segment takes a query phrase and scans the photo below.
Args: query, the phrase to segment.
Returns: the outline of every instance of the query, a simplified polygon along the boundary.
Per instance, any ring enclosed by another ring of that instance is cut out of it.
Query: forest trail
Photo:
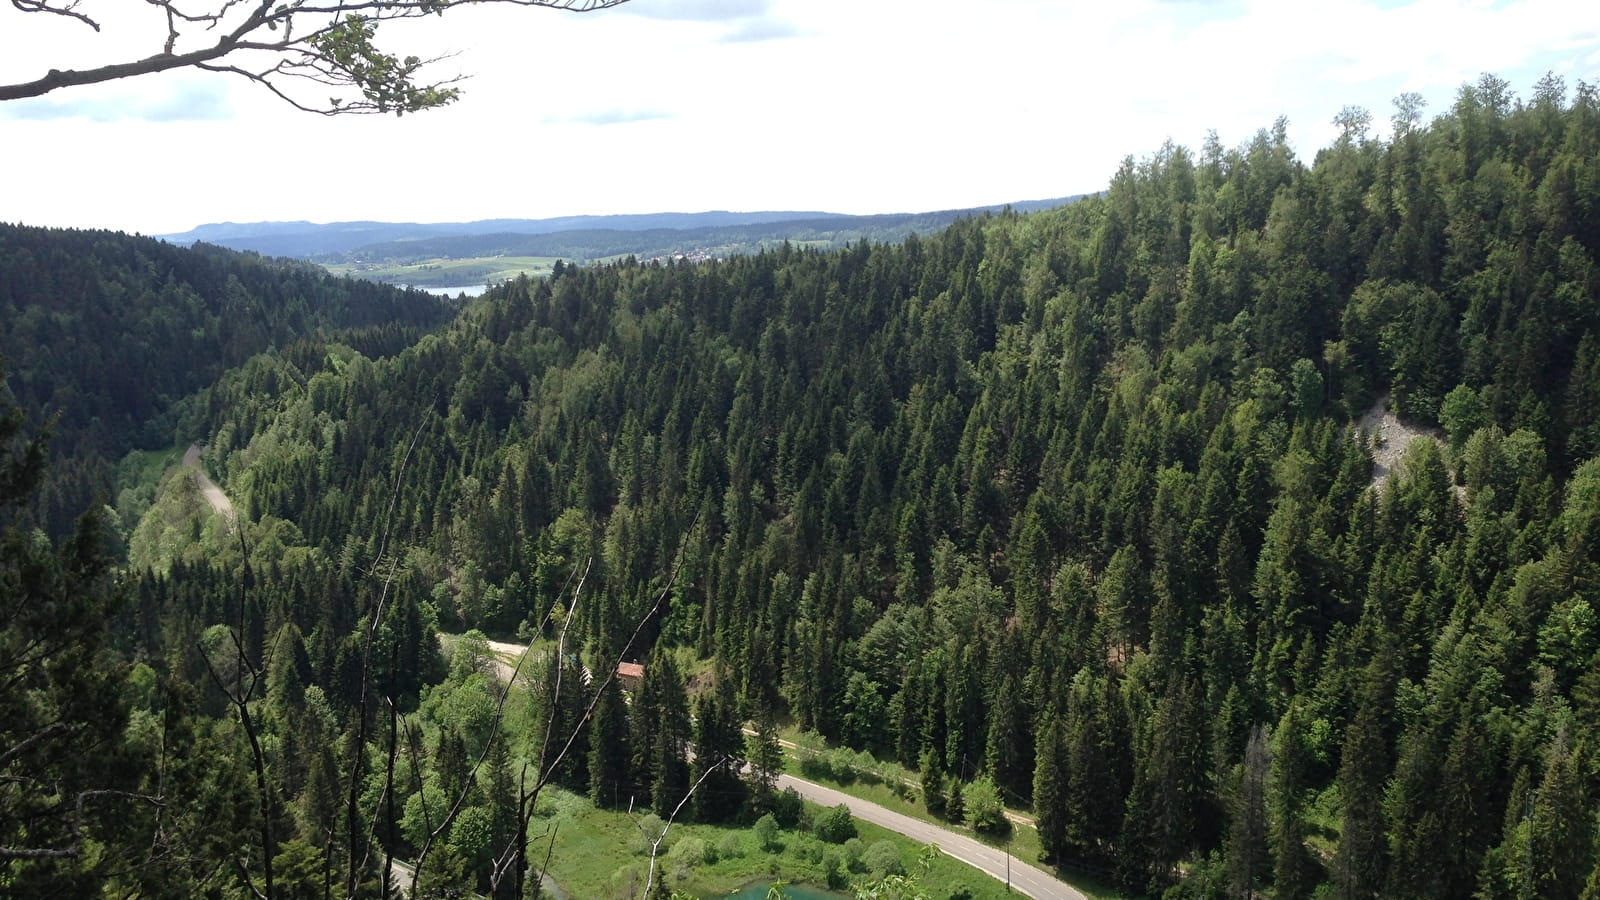
[[[183,458],[183,465],[194,470],[202,494],[214,511],[232,522],[237,521],[233,504],[223,491],[212,481],[200,465],[201,449],[196,445],[191,444]]]

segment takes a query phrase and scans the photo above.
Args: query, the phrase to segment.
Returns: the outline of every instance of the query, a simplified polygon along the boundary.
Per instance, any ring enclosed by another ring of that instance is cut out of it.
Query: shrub
[[[696,837],[687,837],[676,842],[667,856],[674,861],[686,867],[691,867],[706,863],[714,863],[716,859],[715,852],[704,839]]]
[[[806,778],[814,780],[834,780],[834,772],[827,758],[822,756],[804,755],[800,762],[800,771]]]
[[[874,879],[880,879],[888,875],[905,874],[897,846],[890,840],[881,840],[873,844],[866,852],[863,861]]]
[[[824,853],[823,845],[812,836],[801,835],[795,840],[794,855],[803,861],[815,864],[822,860]]]
[[[774,798],[772,814],[781,828],[792,830],[798,826],[805,810],[804,801],[793,788],[786,788]]]
[[[865,848],[864,842],[858,837],[853,837],[844,842],[842,858],[845,867],[853,871],[860,871],[863,853]]]
[[[765,851],[771,851],[776,847],[779,827],[774,814],[768,813],[756,821],[753,828],[759,847]]]
[[[999,833],[1004,831],[1009,824],[1005,816],[998,789],[993,780],[987,776],[980,776],[964,792],[967,817],[975,830],[988,833]]]
[[[856,753],[846,748],[836,748],[827,751],[822,758],[835,781],[845,785],[852,784],[858,777],[859,773],[856,767]]]
[[[837,888],[843,886],[844,880],[841,871],[841,860],[839,851],[834,848],[826,848],[823,857],[823,869],[826,885],[830,888]]]
[[[643,855],[650,855],[653,843],[666,831],[666,825],[656,814],[650,813],[643,816],[638,823],[639,840],[634,844],[634,852]]]
[[[743,857],[743,852],[742,842],[738,833],[728,833],[718,842],[716,850],[718,858],[731,859]]]
[[[841,844],[858,833],[851,813],[847,805],[839,804],[822,814],[817,820],[813,830],[818,838],[829,843]]]

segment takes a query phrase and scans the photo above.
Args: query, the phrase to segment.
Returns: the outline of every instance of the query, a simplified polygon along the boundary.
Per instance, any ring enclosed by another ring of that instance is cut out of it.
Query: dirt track
[[[182,460],[185,466],[193,469],[202,494],[214,511],[232,522],[237,520],[233,504],[223,491],[212,481],[200,465],[201,449],[196,445],[191,445]]]

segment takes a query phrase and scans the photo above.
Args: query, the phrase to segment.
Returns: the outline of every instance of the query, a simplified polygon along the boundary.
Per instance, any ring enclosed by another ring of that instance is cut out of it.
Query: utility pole
[[[1008,832],[1004,847],[1006,862],[1006,889],[1007,893],[1011,893],[1011,862],[1009,848],[1011,837]]]

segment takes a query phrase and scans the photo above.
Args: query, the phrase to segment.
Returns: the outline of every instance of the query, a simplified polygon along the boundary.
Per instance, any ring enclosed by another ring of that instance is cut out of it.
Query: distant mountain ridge
[[[156,236],[173,244],[210,243],[236,250],[249,250],[273,256],[305,257],[346,252],[370,244],[501,233],[531,235],[583,229],[630,231],[761,224],[791,220],[846,217],[824,212],[745,212],[714,211],[697,213],[669,213],[557,217],[542,219],[499,218],[457,223],[399,223],[359,221],[320,224],[304,221],[204,224],[186,232]]]
[[[881,226],[888,220],[936,218],[947,222],[960,215],[999,211],[1007,206],[1021,212],[1060,206],[1082,195],[938,212],[871,215],[854,215],[813,211],[702,212],[564,216],[541,219],[490,219],[459,223],[398,223],[359,221],[320,224],[304,221],[240,223],[226,222],[201,225],[189,231],[155,236],[172,244],[185,245],[202,242],[237,250],[253,251],[270,256],[305,258],[342,254],[373,245],[492,235],[541,235],[572,231],[597,231],[628,232],[722,228],[804,222],[812,226],[826,221],[844,227],[853,224]]]

